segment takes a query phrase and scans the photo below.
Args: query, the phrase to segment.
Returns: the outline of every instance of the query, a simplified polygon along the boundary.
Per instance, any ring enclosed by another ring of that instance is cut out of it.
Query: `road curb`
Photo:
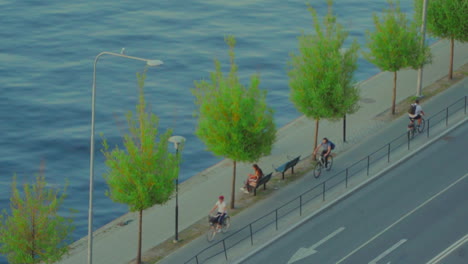
[[[448,129],[443,132],[412,151],[392,164],[388,166],[375,175],[368,179],[331,201],[315,212],[308,216],[303,218],[303,219],[282,232],[265,243],[249,253],[240,259],[233,262],[232,263],[238,264],[243,262],[279,239],[289,233],[295,229],[299,227],[307,221],[319,215],[327,210],[331,207],[378,179],[384,175],[390,170],[404,162],[409,158],[413,156],[420,151],[426,148],[436,141],[440,139],[449,133],[462,125],[468,121],[468,118],[465,116],[464,118]]]
[[[451,245],[439,254],[429,261],[428,260],[427,264],[437,264],[441,262],[441,260],[442,260],[454,251],[456,250],[468,241],[468,234],[467,234]]]

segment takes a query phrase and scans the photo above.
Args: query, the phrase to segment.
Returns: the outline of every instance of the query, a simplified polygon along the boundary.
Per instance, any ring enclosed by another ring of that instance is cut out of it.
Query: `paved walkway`
[[[361,83],[361,108],[357,113],[347,118],[347,143],[342,144],[342,122],[336,122],[320,121],[319,139],[326,136],[338,144],[335,152],[341,152],[355,146],[365,138],[387,127],[388,123],[374,118],[389,108],[391,101],[392,73],[381,73]],[[200,173],[181,184],[179,190],[179,230],[185,229],[200,219],[205,218],[215,201],[217,196],[222,194],[229,199],[231,186],[232,170],[232,161],[224,160]],[[127,263],[136,256],[137,238],[137,221],[133,221],[125,226],[118,226],[119,222],[137,218],[135,214],[126,214],[95,232],[93,255],[94,263],[103,264]],[[269,173],[272,164],[282,164],[287,160],[286,156],[300,155],[304,158],[312,154],[314,130],[314,122],[304,117],[300,117],[279,130],[277,139],[271,155],[262,159],[258,163],[265,173]],[[163,206],[156,206],[144,212],[143,229],[143,252],[149,249],[174,236],[174,199]],[[433,63],[425,68],[423,86],[431,84],[446,75],[448,70],[449,50],[449,42],[441,41],[432,46],[433,54]],[[398,72],[397,102],[407,97],[415,94],[417,73],[412,70]],[[86,246],[87,240],[84,238],[73,244],[74,249],[69,257],[60,262],[66,264],[79,264],[86,263],[87,250]],[[456,43],[454,68],[457,69],[468,62],[468,45]],[[238,164],[236,184],[237,191],[247,175],[251,170],[251,164]],[[238,190],[235,197],[241,197],[245,194]],[[363,156],[369,153],[364,153],[355,157]]]

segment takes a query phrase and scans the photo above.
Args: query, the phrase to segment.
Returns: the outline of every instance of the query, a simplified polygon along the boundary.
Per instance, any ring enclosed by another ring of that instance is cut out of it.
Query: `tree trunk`
[[[236,173],[236,161],[233,161],[233,175],[232,180],[231,197],[230,208],[233,209],[235,208],[235,191]]]
[[[454,49],[454,38],[451,38],[450,49],[450,56],[449,73],[449,80],[452,80],[453,76],[453,65]]]
[[[319,123],[319,119],[316,119],[315,122],[315,133],[314,142],[314,146],[313,151],[314,149],[314,152],[317,147],[318,139]],[[313,155],[313,159],[315,160],[316,159],[316,155]]]
[[[138,239],[138,244],[136,264],[141,264],[141,259],[142,241],[142,218],[143,210],[140,210],[139,213],[139,222]]]
[[[35,212],[33,212],[31,220],[32,224],[31,223],[32,228],[31,237],[32,241],[30,242],[32,243],[31,250],[31,256],[33,263],[36,263],[35,257],[36,259],[35,252],[36,232],[35,227],[36,227],[35,218]]]
[[[346,114],[344,114],[343,119],[343,142],[346,142]]]
[[[395,113],[396,103],[396,94],[397,78],[397,73],[395,70],[394,75],[394,83],[393,88],[392,105],[392,115],[396,114]]]

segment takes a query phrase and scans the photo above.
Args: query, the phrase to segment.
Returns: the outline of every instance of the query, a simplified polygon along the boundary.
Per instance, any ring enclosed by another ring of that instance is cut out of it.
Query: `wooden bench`
[[[296,166],[299,161],[301,156],[297,156],[299,157],[294,158],[278,167],[276,167],[273,165],[274,170],[277,172],[281,172],[282,174],[282,178],[284,181],[284,176],[285,172],[289,169],[291,169],[293,175],[294,173],[294,166]]]
[[[266,183],[270,180],[273,173],[269,173],[268,175],[261,177],[259,181],[257,182],[250,182],[249,184],[250,188],[248,189],[252,190],[253,188],[254,196],[256,196],[256,191],[259,186],[263,185],[265,191],[266,189]]]

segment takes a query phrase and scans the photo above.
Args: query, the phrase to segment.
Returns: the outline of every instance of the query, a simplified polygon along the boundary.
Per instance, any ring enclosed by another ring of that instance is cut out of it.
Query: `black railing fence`
[[[296,212],[301,216],[303,212],[304,206],[312,201],[317,199],[322,202],[327,200],[327,192],[341,186],[344,190],[351,186],[350,179],[359,173],[367,176],[371,173],[372,165],[381,162],[389,163],[392,159],[392,153],[398,150],[402,151],[411,149],[412,137],[409,136],[409,132],[405,132],[400,135],[391,141],[365,157],[340,171],[321,183],[304,192],[298,196],[236,231],[204,249],[187,261],[186,264],[201,264],[217,256],[221,256],[227,260],[229,256],[229,250],[235,246],[243,242],[247,245],[254,246],[254,235],[258,232],[265,229],[278,230],[279,220],[284,217]],[[448,126],[451,116],[462,111],[467,115],[467,97],[466,95],[427,119],[424,134],[428,139],[438,126],[443,128]]]

